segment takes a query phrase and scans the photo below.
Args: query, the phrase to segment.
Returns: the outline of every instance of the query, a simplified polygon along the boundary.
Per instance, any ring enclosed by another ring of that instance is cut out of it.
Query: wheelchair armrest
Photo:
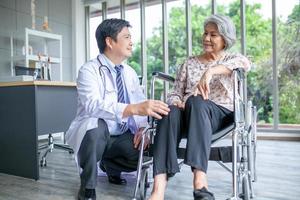
[[[167,74],[162,72],[154,71],[152,74],[152,76],[165,81],[173,83],[175,80],[176,79],[171,76]]]

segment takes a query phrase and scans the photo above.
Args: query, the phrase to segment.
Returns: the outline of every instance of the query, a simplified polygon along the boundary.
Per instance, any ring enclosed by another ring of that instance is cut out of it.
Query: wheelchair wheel
[[[250,193],[249,180],[247,175],[243,177],[242,180],[242,193],[238,196],[242,199],[245,200],[250,200]]]
[[[146,198],[147,190],[149,186],[148,181],[148,169],[146,168],[147,169],[142,169],[141,180],[139,186],[140,198],[141,200],[145,200]]]

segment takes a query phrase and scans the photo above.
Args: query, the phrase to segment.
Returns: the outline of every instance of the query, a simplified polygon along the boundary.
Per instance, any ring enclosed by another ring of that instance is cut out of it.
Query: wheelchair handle
[[[245,72],[244,68],[235,68],[237,69],[232,70],[236,72],[239,80],[241,80],[245,79]]]
[[[174,78],[171,76],[167,74],[162,72],[154,71],[152,74],[152,76],[165,81],[173,83],[174,81],[175,83],[175,78]]]
[[[157,71],[154,71],[152,74],[152,76],[154,76],[159,79],[169,82],[173,83],[174,81],[175,83],[175,78],[165,73]],[[237,74],[240,80],[244,79],[245,77],[245,72],[244,68],[237,68],[233,70],[237,73]]]

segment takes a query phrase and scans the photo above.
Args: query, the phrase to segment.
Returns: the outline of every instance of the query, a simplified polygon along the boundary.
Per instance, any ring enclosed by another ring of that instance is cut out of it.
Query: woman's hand
[[[184,109],[185,105],[182,101],[178,100],[175,100],[173,103],[173,105],[177,106],[179,108]]]
[[[205,73],[202,76],[200,80],[197,85],[197,87],[195,91],[195,97],[198,94],[202,95],[203,99],[207,100],[208,98],[208,96],[210,92],[209,84],[212,78],[212,73],[211,75],[210,69],[207,69]]]

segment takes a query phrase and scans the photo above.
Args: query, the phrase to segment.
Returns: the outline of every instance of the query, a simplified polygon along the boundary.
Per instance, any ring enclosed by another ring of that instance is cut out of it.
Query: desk
[[[77,95],[75,83],[67,82],[41,81],[27,81],[23,82],[0,83],[0,173],[5,173],[38,180],[39,174],[38,135],[60,132],[65,132],[68,128],[76,113],[77,105]]]

